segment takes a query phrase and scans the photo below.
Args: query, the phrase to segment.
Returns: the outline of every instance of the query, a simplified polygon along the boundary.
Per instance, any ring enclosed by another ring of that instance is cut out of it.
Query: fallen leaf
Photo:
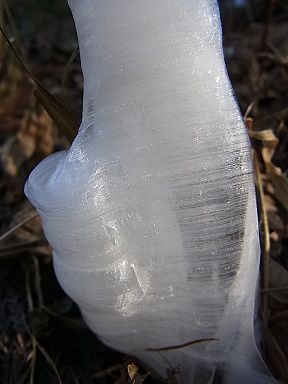
[[[274,132],[270,129],[259,131],[254,131],[250,129],[249,130],[249,136],[252,138],[266,143],[267,146],[274,149],[277,147],[279,141],[277,137],[275,136]]]
[[[133,363],[129,363],[127,366],[127,370],[128,374],[131,384],[135,384],[136,382],[137,375],[138,371],[139,368]]]

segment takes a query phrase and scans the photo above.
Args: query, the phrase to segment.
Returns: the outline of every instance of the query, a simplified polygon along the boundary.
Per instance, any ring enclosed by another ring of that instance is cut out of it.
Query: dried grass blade
[[[34,218],[38,216],[38,214],[35,210],[31,215],[27,217],[13,227],[2,235],[0,237],[0,242],[2,241],[9,236],[15,231]]]
[[[73,113],[62,103],[53,96],[42,86],[37,85],[39,86],[34,90],[34,94],[37,99],[47,112],[56,125],[64,136],[71,142],[73,141],[77,134],[78,130],[79,124]]]

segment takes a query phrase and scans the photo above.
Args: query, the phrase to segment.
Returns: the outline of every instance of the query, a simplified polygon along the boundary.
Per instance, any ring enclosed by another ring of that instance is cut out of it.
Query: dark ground
[[[66,147],[70,144],[63,134],[63,128],[60,121],[57,129],[33,94],[35,86],[15,59],[4,38],[0,35],[0,276],[0,382],[7,384],[25,383],[106,384],[142,383],[144,375],[138,374],[137,379],[129,381],[128,368],[129,359],[104,347],[81,321],[78,309],[63,292],[56,281],[52,268],[51,249],[43,237],[40,220],[23,195],[23,185],[30,171],[43,158],[55,150]],[[273,373],[284,382],[288,382],[288,184],[287,177],[288,159],[288,0],[248,1],[243,8],[232,6],[233,1],[221,1],[225,51],[228,69],[242,112],[245,116],[254,150],[255,162],[255,182],[258,195],[261,240],[263,252],[261,266],[263,327],[265,358]],[[42,1],[38,0],[0,0],[0,21],[14,47],[29,65],[35,75],[54,96],[64,99],[80,120],[81,108],[82,79],[78,57],[65,69],[70,56],[77,45],[73,23],[65,0]],[[157,383],[149,375],[145,383]],[[172,376],[168,383],[173,384],[178,377]],[[64,93],[61,84],[64,76]],[[45,107],[51,110],[46,99]]]

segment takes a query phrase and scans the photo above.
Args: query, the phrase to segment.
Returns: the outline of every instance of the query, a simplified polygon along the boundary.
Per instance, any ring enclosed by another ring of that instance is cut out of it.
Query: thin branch
[[[195,340],[185,343],[178,345],[170,346],[166,347],[154,348],[148,348],[145,350],[150,351],[157,352],[173,350],[180,349],[204,342],[208,342],[217,340],[219,339],[215,338],[211,337],[212,338],[204,338]]]

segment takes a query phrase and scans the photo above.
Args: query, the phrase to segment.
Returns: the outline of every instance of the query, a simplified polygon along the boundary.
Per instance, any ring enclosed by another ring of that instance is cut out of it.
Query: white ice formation
[[[254,341],[254,306],[259,260],[258,232],[249,140],[227,76],[223,55],[221,28],[217,2],[213,0],[69,0],[79,39],[84,82],[83,120],[78,134],[69,151],[58,152],[42,161],[30,176],[25,192],[42,217],[45,233],[54,250],[54,265],[57,277],[64,290],[79,306],[87,324],[108,345],[138,358],[165,378],[169,369],[178,367],[177,380],[183,384],[247,384],[274,383],[262,361]],[[146,349],[177,345],[212,336],[218,340],[159,353]]]

